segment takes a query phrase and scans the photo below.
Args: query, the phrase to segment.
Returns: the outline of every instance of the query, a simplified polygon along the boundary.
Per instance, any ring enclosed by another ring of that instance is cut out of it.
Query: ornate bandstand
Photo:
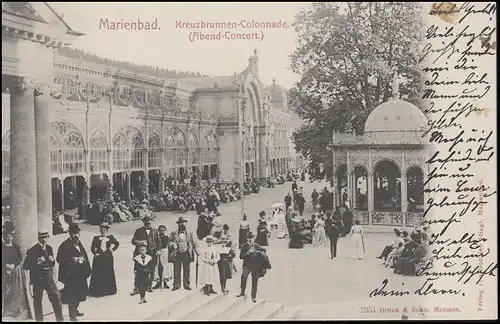
[[[334,205],[339,206],[345,204],[350,206],[361,224],[369,225],[412,226],[421,222],[427,201],[423,183],[428,173],[427,164],[429,144],[422,136],[427,126],[427,119],[423,112],[416,106],[410,103],[399,99],[397,82],[393,82],[393,98],[375,108],[368,117],[366,121],[363,135],[357,136],[350,133],[334,134],[333,158],[334,164]]]

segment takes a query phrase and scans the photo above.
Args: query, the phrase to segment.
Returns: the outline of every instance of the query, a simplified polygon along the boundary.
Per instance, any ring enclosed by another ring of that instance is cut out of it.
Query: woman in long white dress
[[[356,250],[356,254],[355,258],[359,260],[363,259],[364,255],[365,255],[364,246],[363,229],[359,224],[359,220],[356,220],[354,225],[351,229],[349,236],[349,239],[354,239]]]
[[[204,286],[204,295],[217,294],[213,287],[214,284],[219,281],[219,271],[217,263],[220,259],[220,255],[218,251],[213,244],[214,238],[211,234],[205,237],[206,244],[207,244],[200,255],[200,264],[199,281],[201,286]]]
[[[313,231],[313,239],[312,237],[313,242],[313,246],[317,248],[326,247],[328,246],[328,240],[326,234],[325,227],[325,223],[322,217],[318,217],[318,218],[315,223]]]

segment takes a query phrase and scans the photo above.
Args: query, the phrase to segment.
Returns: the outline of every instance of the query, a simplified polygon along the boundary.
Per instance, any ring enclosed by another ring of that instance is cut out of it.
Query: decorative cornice
[[[2,36],[7,35],[15,38],[27,40],[33,42],[39,43],[48,47],[56,48],[61,47],[64,45],[68,45],[70,44],[54,38],[33,32],[7,26],[2,26]]]

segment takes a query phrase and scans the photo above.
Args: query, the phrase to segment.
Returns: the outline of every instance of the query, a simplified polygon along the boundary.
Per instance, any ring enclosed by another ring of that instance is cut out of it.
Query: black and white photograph
[[[377,320],[427,320],[498,319],[496,144],[496,3],[492,2],[64,2],[7,2],[2,2],[2,322],[73,322]]]

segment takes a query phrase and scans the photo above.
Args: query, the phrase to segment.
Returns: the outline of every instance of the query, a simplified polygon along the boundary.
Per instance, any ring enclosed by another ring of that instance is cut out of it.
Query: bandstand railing
[[[419,224],[423,221],[423,212],[384,212],[376,211],[372,212],[368,211],[355,210],[355,219],[359,220],[361,225],[369,225],[392,226],[401,226],[412,227]]]

